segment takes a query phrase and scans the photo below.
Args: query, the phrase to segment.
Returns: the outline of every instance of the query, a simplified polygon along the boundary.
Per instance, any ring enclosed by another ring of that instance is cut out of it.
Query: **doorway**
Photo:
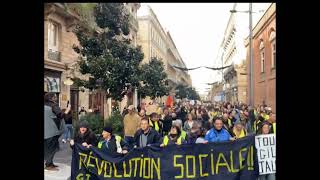
[[[75,126],[74,122],[76,122],[80,119],[78,119],[79,107],[79,90],[80,89],[71,87],[70,90],[70,102],[71,106],[72,118],[74,120],[73,123]]]

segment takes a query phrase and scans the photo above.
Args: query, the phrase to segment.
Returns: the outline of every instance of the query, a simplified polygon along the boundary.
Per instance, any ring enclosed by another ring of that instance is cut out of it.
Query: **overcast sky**
[[[141,3],[141,5],[149,5],[153,10],[162,26],[169,31],[182,58],[188,68],[191,68],[201,66],[207,66],[211,67],[219,65],[221,61],[215,63],[218,51],[223,38],[224,33],[230,14],[229,10],[231,10],[234,4],[232,3]],[[203,68],[202,68],[188,72],[191,76],[193,86],[197,89],[200,94],[203,94],[210,87],[205,83],[211,83],[221,79],[221,75],[218,75],[214,70]],[[265,10],[269,7],[270,3],[253,3],[253,11],[263,9]],[[248,10],[248,3],[242,3],[236,10]],[[259,13],[254,15],[253,18],[254,25],[258,21],[263,13]],[[248,14],[243,13],[244,18],[248,19]],[[249,26],[246,23],[245,26]]]

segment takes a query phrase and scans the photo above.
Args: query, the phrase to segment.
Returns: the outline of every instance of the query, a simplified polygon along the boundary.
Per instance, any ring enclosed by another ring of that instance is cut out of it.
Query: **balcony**
[[[60,61],[61,55],[62,54],[58,51],[56,51],[48,50],[48,59],[56,61]]]

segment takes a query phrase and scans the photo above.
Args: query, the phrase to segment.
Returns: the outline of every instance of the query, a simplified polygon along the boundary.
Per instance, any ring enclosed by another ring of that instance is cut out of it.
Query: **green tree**
[[[182,84],[179,84],[176,88],[176,98],[182,99],[185,98],[196,100],[200,100],[200,96],[199,95],[194,88],[186,86]]]
[[[176,98],[180,99],[187,98],[187,91],[186,90],[187,86],[185,86],[182,84],[178,84],[176,88]]]
[[[195,88],[188,87],[187,89],[188,95],[188,97],[186,98],[196,100],[200,100],[200,96],[199,95],[196,91]]]
[[[154,57],[153,57],[148,64],[143,64],[141,67],[141,73],[140,78],[143,84],[138,90],[138,91],[142,98],[144,98],[148,96],[153,99],[156,97],[160,97],[166,95],[168,95],[169,89],[166,85],[167,74],[166,74],[164,70],[164,66],[162,61]]]
[[[75,46],[74,49],[82,58],[79,64],[81,74],[90,74],[90,80],[82,80],[78,78],[75,79],[76,84],[90,89],[96,89],[100,88],[107,92],[107,96],[119,101],[122,100],[126,90],[129,86],[134,87],[139,87],[140,70],[139,65],[144,56],[141,50],[141,47],[135,47],[129,43],[131,42],[127,37],[130,28],[129,15],[124,6],[123,3],[97,3],[93,9],[93,14],[96,25],[99,28],[93,28],[85,20],[78,25],[75,31],[77,37],[80,44],[80,46]]]

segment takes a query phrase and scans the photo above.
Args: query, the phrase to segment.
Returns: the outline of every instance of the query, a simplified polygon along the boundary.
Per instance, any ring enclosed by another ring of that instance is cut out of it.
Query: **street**
[[[62,135],[59,140],[60,145],[60,149],[55,155],[54,159],[54,163],[59,166],[59,171],[44,171],[45,176],[45,180],[66,180],[70,179],[71,173],[71,168],[72,154],[72,150],[68,142],[66,143],[61,143]]]

